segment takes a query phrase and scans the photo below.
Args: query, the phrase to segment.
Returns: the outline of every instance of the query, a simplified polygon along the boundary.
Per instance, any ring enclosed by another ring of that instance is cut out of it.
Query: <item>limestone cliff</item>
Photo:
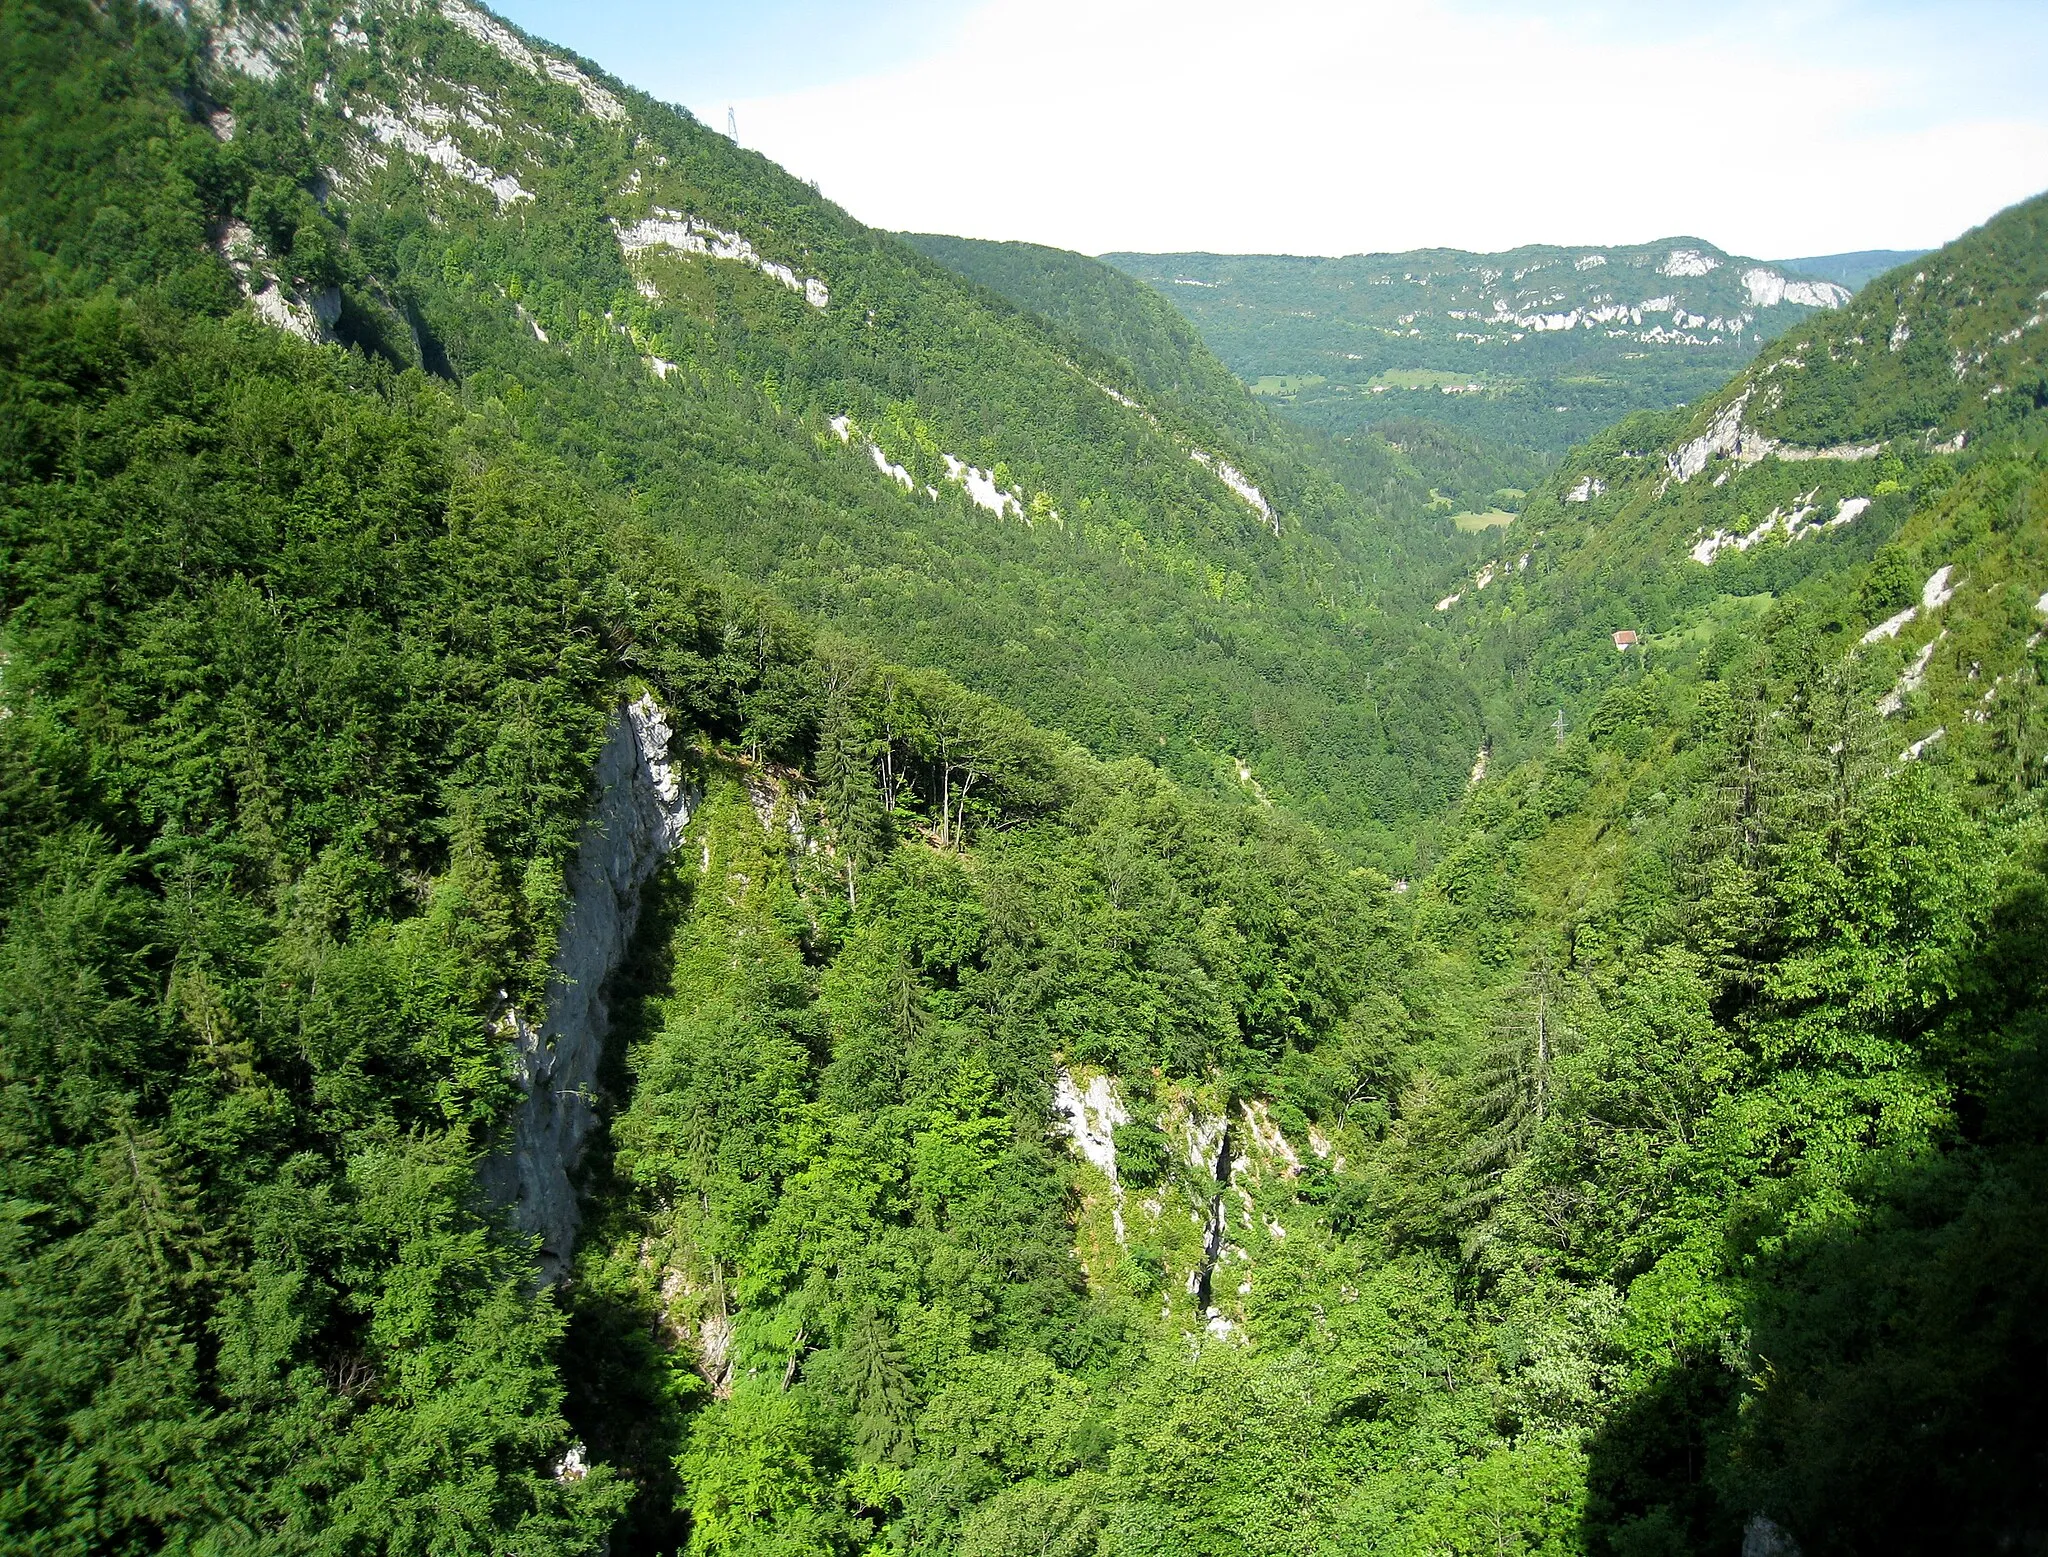
[[[499,1028],[512,1043],[515,1078],[525,1096],[516,1108],[510,1145],[486,1162],[481,1179],[493,1202],[509,1207],[516,1226],[541,1238],[540,1265],[547,1281],[560,1279],[572,1254],[581,1216],[572,1176],[596,1119],[591,1100],[608,1025],[603,987],[626,953],[637,923],[642,888],[679,841],[702,792],[689,786],[669,751],[674,733],[652,697],[621,706],[594,769],[595,807],[585,823],[565,882],[568,899],[549,986],[545,1019],[536,1027],[509,1005],[500,1013]]]

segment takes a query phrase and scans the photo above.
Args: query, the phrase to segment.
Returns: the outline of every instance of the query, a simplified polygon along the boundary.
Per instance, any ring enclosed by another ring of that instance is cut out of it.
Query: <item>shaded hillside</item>
[[[1193,784],[1250,796],[1237,764],[1368,852],[1406,850],[1411,815],[1442,813],[1477,728],[1471,696],[1441,676],[1411,627],[1423,557],[1452,556],[1449,541],[1401,510],[1413,483],[1358,494],[1300,448],[1254,445],[1118,371],[883,234],[868,230],[756,155],[452,0],[443,8],[371,7],[328,20],[284,7],[249,7],[213,36],[184,101],[157,85],[161,111],[180,115],[179,170],[162,194],[163,236],[140,229],[145,214],[35,158],[64,87],[56,58],[24,62],[25,78],[58,83],[21,99],[13,132],[24,160],[8,184],[9,222],[24,243],[75,262],[86,284],[177,267],[214,307],[245,304],[271,321],[447,376],[503,430],[631,499],[668,533],[901,661],[946,667],[1102,752],[1156,756]],[[1411,683],[1429,716],[1391,726],[1364,687]],[[88,177],[148,161],[141,124]]]
[[[1006,243],[906,233],[903,240],[925,255],[1129,365],[1140,383],[1252,441],[1267,436],[1264,416],[1188,322],[1156,293],[1107,265],[1068,252],[1025,243]]]
[[[1512,1291],[1526,1271],[1572,1272],[1575,1290],[1625,1293],[1613,1335],[1631,1375],[1588,1445],[1584,1534],[1589,1551],[1713,1550],[1789,1536],[1806,1552],[2026,1547],[2048,1528],[2039,1400],[2023,1380],[2048,1350],[2037,1315],[2048,1250],[2023,1205],[2044,1181],[2041,802],[2048,776],[2048,395],[2037,394],[2048,266],[2044,197],[1871,284],[1848,310],[1811,320],[1694,414],[1637,418],[1574,453],[1525,517],[1532,526],[1450,604],[1481,676],[1501,679],[1506,719],[1416,908],[1444,990],[1491,976],[1517,1019],[1462,1059],[1480,1188],[1458,1227],[1464,1251]],[[1401,1181],[1457,1155],[1433,1143],[1435,1099],[1415,1093],[1400,1107]]]

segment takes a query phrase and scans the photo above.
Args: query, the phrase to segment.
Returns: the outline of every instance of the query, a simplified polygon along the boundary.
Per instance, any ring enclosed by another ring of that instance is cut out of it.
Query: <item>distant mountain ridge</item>
[[[1873,249],[1835,254],[1778,260],[1772,263],[1787,272],[1834,282],[1855,291],[1880,274],[1919,258],[1932,251]]]
[[[1818,309],[1840,307],[1852,294],[1842,284],[1728,252],[1693,236],[1640,245],[1567,247],[1535,244],[1491,255],[1439,248],[1331,258],[1203,254],[1108,254],[1105,261],[1148,283],[1186,314],[1220,358],[1256,391],[1292,417],[1340,433],[1394,418],[1424,417],[1503,443],[1556,454],[1632,411],[1690,400],[1717,387],[1769,337]]]

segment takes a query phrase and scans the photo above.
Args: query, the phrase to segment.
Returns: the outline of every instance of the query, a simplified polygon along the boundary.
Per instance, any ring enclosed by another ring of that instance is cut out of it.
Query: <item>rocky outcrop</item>
[[[1815,448],[1804,448],[1785,444],[1745,425],[1744,416],[1755,390],[1751,385],[1719,412],[1705,432],[1666,455],[1667,482],[1685,483],[1705,470],[1710,460],[1718,456],[1732,460],[1738,467],[1748,467],[1770,457],[1789,462],[1823,460],[1853,463],[1877,457],[1883,451],[1882,443],[1844,444]]]
[[[1745,1527],[1740,1557],[1800,1557],[1800,1548],[1792,1536],[1767,1516],[1761,1513],[1753,1513]]]
[[[214,236],[213,246],[232,272],[244,296],[250,300],[256,316],[268,325],[319,345],[334,341],[333,328],[341,316],[342,300],[338,287],[301,288],[280,276],[279,269],[247,223],[237,218],[227,222]]]
[[[1190,1119],[1191,1164],[1214,1178],[1215,1189],[1207,1207],[1200,1260],[1187,1279],[1187,1290],[1204,1312],[1209,1312],[1211,1280],[1228,1238],[1229,1224],[1224,1198],[1230,1186],[1233,1158],[1230,1121],[1227,1114],[1215,1121],[1198,1123]],[[1213,1160],[1207,1160],[1210,1140],[1214,1139]]]
[[[568,901],[555,955],[545,1017],[537,1027],[508,1005],[500,1010],[497,1026],[512,1046],[515,1080],[525,1096],[516,1108],[510,1145],[487,1161],[481,1175],[485,1191],[523,1231],[540,1236],[540,1265],[545,1280],[559,1280],[573,1252],[581,1214],[572,1177],[596,1118],[591,1100],[608,1025],[603,986],[623,960],[637,924],[642,890],[661,862],[677,845],[702,792],[689,786],[670,753],[673,731],[653,698],[645,696],[619,709],[594,772],[595,805],[583,828],[565,884]]]
[[[1114,1237],[1120,1246],[1126,1239],[1123,1211],[1124,1195],[1117,1168],[1114,1134],[1117,1127],[1130,1122],[1130,1116],[1118,1097],[1114,1083],[1107,1074],[1095,1075],[1083,1088],[1064,1065],[1056,1071],[1054,1103],[1058,1112],[1064,1117],[1072,1143],[1085,1160],[1102,1172],[1110,1183]]]

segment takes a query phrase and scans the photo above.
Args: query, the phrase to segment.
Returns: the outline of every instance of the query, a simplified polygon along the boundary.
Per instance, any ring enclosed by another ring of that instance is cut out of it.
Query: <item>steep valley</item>
[[[463,0],[30,0],[0,8],[0,1536],[34,1553],[703,1554],[707,1557],[1119,1557],[2035,1551],[2048,1541],[2048,1107],[2048,363],[2048,195],[1851,287],[1703,245],[1325,260],[1112,255],[876,231],[732,140]]]

